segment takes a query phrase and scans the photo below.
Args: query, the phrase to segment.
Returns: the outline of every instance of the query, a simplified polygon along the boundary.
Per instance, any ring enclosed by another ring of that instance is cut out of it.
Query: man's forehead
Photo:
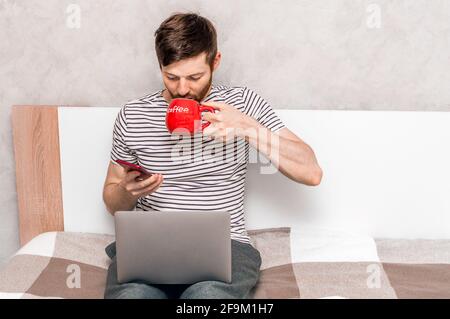
[[[206,57],[204,53],[195,57],[184,59],[173,63],[164,67],[162,67],[162,71],[169,74],[179,76],[189,76],[194,75],[208,71],[209,67],[206,61]]]

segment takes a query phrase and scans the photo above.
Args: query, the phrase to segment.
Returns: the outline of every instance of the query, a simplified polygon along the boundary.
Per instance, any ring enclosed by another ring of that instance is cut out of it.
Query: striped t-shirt
[[[141,166],[151,172],[159,173],[164,176],[164,181],[156,192],[138,199],[135,210],[148,210],[167,211],[171,210],[194,211],[226,211],[230,213],[231,225],[231,238],[246,243],[250,243],[245,227],[243,204],[245,180],[249,155],[249,143],[242,138],[236,138],[232,141],[225,143],[199,133],[192,136],[171,135],[166,128],[165,119],[168,105],[161,90],[127,103],[119,110],[114,126],[111,160],[121,159]],[[242,112],[254,118],[261,124],[275,132],[281,129],[284,125],[269,104],[255,92],[245,87],[235,87],[217,86],[213,84],[208,95],[203,99],[202,103],[209,101],[222,102],[232,105]]]

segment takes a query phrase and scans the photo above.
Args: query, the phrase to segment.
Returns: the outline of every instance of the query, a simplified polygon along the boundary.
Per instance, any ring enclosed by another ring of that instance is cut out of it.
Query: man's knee
[[[247,291],[236,285],[224,283],[216,281],[205,281],[194,284],[190,286],[181,294],[180,299],[238,299],[245,298]]]
[[[162,291],[156,288],[144,284],[130,283],[128,284],[118,285],[112,288],[107,289],[105,292],[105,299],[165,299],[167,298],[166,294]]]

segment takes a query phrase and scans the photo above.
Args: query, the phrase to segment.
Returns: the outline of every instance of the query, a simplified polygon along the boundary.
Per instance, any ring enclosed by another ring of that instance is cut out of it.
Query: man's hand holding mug
[[[251,133],[249,130],[258,128],[259,124],[255,119],[243,113],[233,106],[225,103],[217,102],[207,102],[203,105],[194,100],[186,99],[173,99],[168,108],[166,116],[166,123],[168,131],[173,134],[194,134],[202,131],[204,136],[210,136],[225,143],[232,140],[237,136],[246,136]],[[202,119],[208,122],[202,124]]]

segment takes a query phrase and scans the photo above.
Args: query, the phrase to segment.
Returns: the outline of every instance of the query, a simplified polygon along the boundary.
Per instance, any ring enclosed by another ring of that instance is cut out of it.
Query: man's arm
[[[163,178],[161,174],[154,174],[150,177],[142,181],[138,181],[134,180],[141,174],[137,171],[126,171],[122,166],[113,164],[111,161],[108,168],[107,176],[105,180],[103,191],[103,200],[107,209],[110,214],[114,215],[116,211],[124,210],[125,211],[133,210],[139,198],[150,194],[154,192],[159,188],[163,181]]]
[[[110,162],[108,167],[107,176],[104,184],[103,193],[103,200],[107,209],[109,213],[113,215],[116,211],[125,210],[133,210],[137,202],[137,198],[132,197],[127,191],[120,186],[120,182],[126,177],[126,171],[120,166],[114,164]]]
[[[207,104],[216,108],[219,112],[214,114],[210,113],[205,113],[202,118],[213,123],[204,130],[204,134],[208,136],[212,136],[225,142],[237,136],[246,139],[250,145],[267,157],[279,171],[289,178],[297,182],[311,186],[316,186],[320,184],[322,177],[322,170],[318,164],[313,150],[304,142],[288,129],[284,128],[275,133],[266,127],[260,124],[256,119],[241,112],[233,106],[224,103],[214,102],[207,102]]]
[[[109,184],[104,187],[103,195],[103,199],[107,209],[110,214],[114,215],[118,211],[128,211],[133,210],[136,205],[137,201],[133,198],[129,197],[128,193],[127,193],[117,184]]]
[[[320,184],[323,175],[322,170],[317,162],[314,152],[310,146],[308,145],[287,128],[283,128],[277,132],[273,132],[259,123],[251,117],[246,116],[245,121],[244,130],[238,130],[244,132],[244,136],[240,135],[248,141],[250,145],[256,149],[270,160],[275,167],[283,174],[294,181],[311,186],[316,186]]]

